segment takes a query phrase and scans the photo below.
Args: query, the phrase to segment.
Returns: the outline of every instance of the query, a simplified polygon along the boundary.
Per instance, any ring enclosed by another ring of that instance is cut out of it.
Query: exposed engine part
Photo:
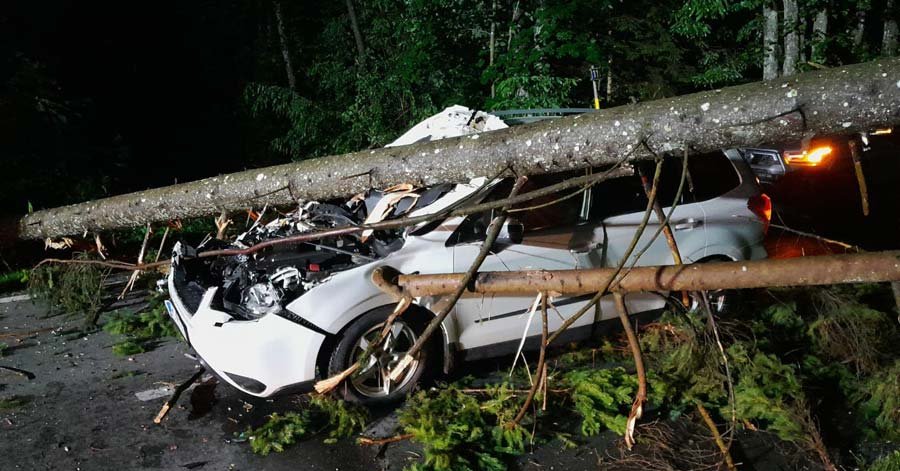
[[[202,291],[204,287],[221,286],[218,294],[222,309],[242,319],[249,320],[280,312],[291,302],[307,291],[328,280],[333,274],[380,259],[401,248],[405,241],[404,231],[399,229],[370,232],[364,236],[357,234],[329,237],[310,242],[280,245],[249,255],[226,256],[209,259],[190,258],[197,251],[185,246],[184,283]],[[401,191],[416,197],[396,199],[397,193],[372,190],[363,195],[359,195],[342,204],[307,202],[300,204],[298,209],[264,223],[262,218],[276,210],[266,207],[251,227],[231,244],[214,239],[204,241],[199,248],[207,249],[230,248],[244,248],[266,241],[319,230],[363,224],[374,210],[382,220],[401,217],[417,208],[429,205],[452,189],[454,185],[439,185],[429,188],[417,189],[407,186]],[[387,201],[398,201],[393,204],[384,203],[387,194]]]

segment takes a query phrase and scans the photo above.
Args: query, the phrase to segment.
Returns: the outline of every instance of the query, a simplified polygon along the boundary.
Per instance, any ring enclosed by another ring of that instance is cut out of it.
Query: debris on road
[[[165,402],[153,421],[156,424],[160,424],[171,408],[177,401],[183,392],[202,376],[206,369],[202,367],[186,381],[176,387],[170,399]]]

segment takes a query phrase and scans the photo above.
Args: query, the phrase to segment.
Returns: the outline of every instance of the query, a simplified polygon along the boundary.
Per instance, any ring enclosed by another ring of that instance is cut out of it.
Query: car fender
[[[315,287],[289,304],[286,308],[330,335],[337,335],[352,322],[366,313],[383,306],[393,306],[397,303],[393,298],[379,289],[371,280],[372,273],[376,268],[389,264],[375,262],[335,274],[331,279]],[[441,324],[444,371],[448,372],[452,362],[452,345],[456,344],[455,328],[449,316]],[[420,302],[426,300],[417,299],[416,304],[426,309],[428,308]]]

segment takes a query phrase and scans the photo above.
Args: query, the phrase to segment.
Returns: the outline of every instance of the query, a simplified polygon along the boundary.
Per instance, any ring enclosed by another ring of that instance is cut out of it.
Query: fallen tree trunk
[[[526,175],[614,163],[623,158],[640,159],[683,149],[699,152],[808,138],[813,131],[822,134],[855,132],[900,122],[900,59],[884,60],[834,69],[814,71],[786,78],[607,109],[596,112],[502,130],[407,146],[362,151],[237,173],[41,211],[24,216],[15,227],[0,228],[0,232],[21,239],[43,238],[142,225],[148,222],[204,216],[266,204],[293,204],[298,199],[327,199],[348,196],[367,189],[402,182],[421,184],[464,181],[477,176],[494,176],[507,169]]]
[[[848,283],[900,281],[900,250],[868,253],[730,262],[722,262],[673,266],[634,267],[609,289],[613,292],[668,291],[691,291],[837,284]],[[557,293],[561,295],[574,295],[598,292],[615,273],[613,267],[581,270],[486,272],[480,273],[468,285],[467,293],[482,294],[530,295],[538,292]],[[456,289],[462,278],[462,274],[435,274],[431,275],[399,275],[394,283],[411,297],[444,295]]]

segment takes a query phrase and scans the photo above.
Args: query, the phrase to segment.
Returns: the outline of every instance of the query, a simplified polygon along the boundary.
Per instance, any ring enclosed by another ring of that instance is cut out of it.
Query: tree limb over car
[[[137,226],[150,222],[196,217],[264,205],[294,204],[298,199],[323,200],[351,195],[373,187],[386,187],[402,181],[421,185],[465,181],[478,176],[492,176],[509,169],[514,173],[529,175],[615,163],[628,154],[630,159],[645,159],[687,148],[698,153],[727,148],[803,139],[815,132],[824,134],[856,132],[900,122],[900,59],[885,59],[857,65],[809,72],[785,78],[602,110],[587,114],[496,131],[406,146],[362,151],[252,170],[52,209],[36,211],[1,231],[9,238],[34,239]]]

